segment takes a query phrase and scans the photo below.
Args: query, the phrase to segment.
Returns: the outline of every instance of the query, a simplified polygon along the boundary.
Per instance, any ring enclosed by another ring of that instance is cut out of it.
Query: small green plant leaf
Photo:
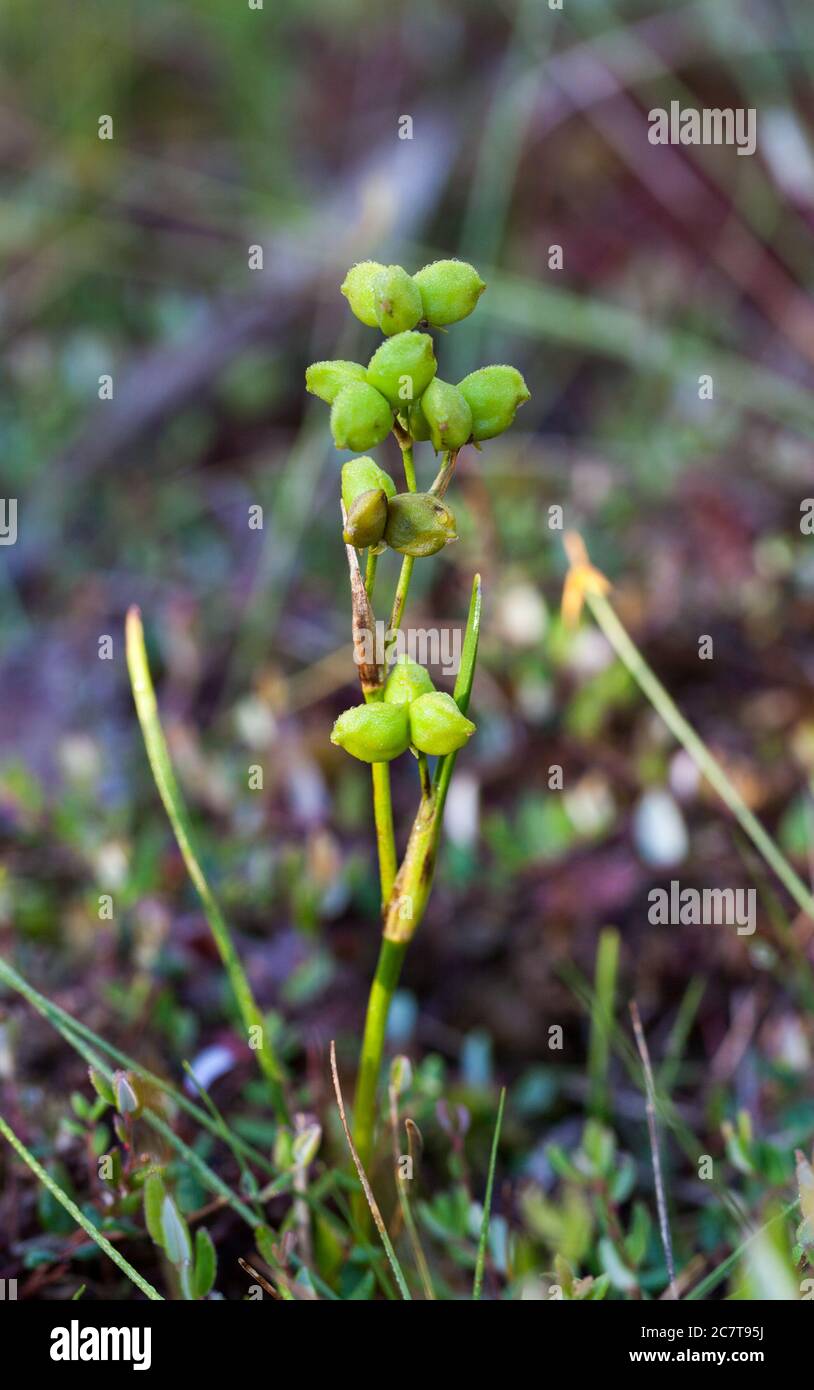
[[[163,1237],[163,1246],[170,1262],[178,1268],[190,1264],[192,1256],[191,1242],[187,1224],[172,1197],[165,1193],[161,1207],[161,1229]]]
[[[158,1172],[151,1172],[146,1179],[143,1190],[145,1223],[149,1234],[154,1243],[160,1248],[164,1248],[164,1235],[162,1223],[162,1210],[166,1191],[162,1177]]]
[[[412,1068],[409,1058],[400,1054],[393,1058],[390,1069],[390,1086],[397,1097],[403,1094],[411,1088],[413,1076]]]
[[[307,1169],[317,1154],[322,1138],[322,1130],[320,1124],[311,1124],[295,1136],[292,1147],[293,1162],[296,1168]]]
[[[114,1073],[113,1087],[115,1098],[115,1105],[120,1115],[136,1117],[140,1113],[141,1105],[132,1079],[124,1070],[119,1070]]]
[[[265,1262],[272,1268],[276,1268],[278,1262],[274,1250],[274,1235],[269,1227],[260,1225],[255,1229],[254,1236],[257,1249]]]
[[[92,1067],[88,1067],[88,1074],[90,1082],[99,1097],[111,1106],[115,1106],[115,1099],[112,1087],[108,1081],[99,1071]]]
[[[214,1245],[208,1231],[202,1227],[197,1230],[195,1240],[194,1294],[197,1299],[205,1298],[213,1288],[217,1267],[217,1258]]]
[[[614,1287],[623,1292],[629,1292],[636,1287],[636,1280],[635,1276],[625,1263],[611,1240],[607,1237],[601,1237],[598,1248],[600,1261],[604,1267],[603,1271],[609,1278]]]

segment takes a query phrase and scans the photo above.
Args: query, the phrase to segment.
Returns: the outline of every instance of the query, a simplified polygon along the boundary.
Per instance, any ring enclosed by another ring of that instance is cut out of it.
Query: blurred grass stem
[[[744,801],[706,745],[681,713],[668,693],[644,659],[625,629],[607,598],[602,594],[586,591],[585,600],[593,616],[617,655],[622,661],[672,733],[685,749],[698,768],[732,813],[744,831],[783,884],[800,909],[814,922],[814,897]]]
[[[140,612],[137,607],[131,607],[126,618],[126,647],[128,668],[136,707],[153,776],[191,880],[199,896],[217,948],[228,977],[249,1043],[256,1036],[261,1045],[254,1049],[261,1070],[268,1082],[276,1115],[283,1124],[288,1121],[288,1110],[283,1090],[283,1073],[262,1014],[256,1002],[223,914],[204,874],[194,843],[190,818],[173,770],[166,741],[158,714],[156,699],[148,662]]]

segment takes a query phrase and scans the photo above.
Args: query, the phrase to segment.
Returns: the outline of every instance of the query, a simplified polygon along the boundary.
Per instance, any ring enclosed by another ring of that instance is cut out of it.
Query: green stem
[[[406,603],[414,565],[414,557],[405,554],[403,558],[392,608],[388,632],[388,650],[392,645],[395,635],[399,631]],[[411,439],[404,443],[400,440],[406,484],[409,491],[415,492],[417,487],[413,455],[413,444]]]
[[[372,602],[378,559],[378,553],[373,547],[369,547],[367,554],[365,584],[368,599]]]
[[[430,488],[430,494],[443,498],[449,486],[455,469],[459,450],[451,451],[447,450],[440,469]]]
[[[54,1180],[22,1142],[0,1114],[0,1132],[41,1183],[95,1243],[122,1271],[141,1292],[152,1301],[165,1301],[157,1289],[139,1274]]]
[[[393,604],[388,631],[388,638],[386,655],[395,640],[395,636],[400,628],[408,593],[414,565],[414,556],[405,555],[403,559]]]
[[[491,1148],[483,1210],[473,1286],[473,1300],[478,1301],[481,1296],[483,1284],[490,1225],[492,1197],[496,1164],[506,1096],[506,1088],[502,1087],[500,1094],[498,1109]]]
[[[671,731],[730,810],[744,831],[784,885],[801,910],[814,921],[814,898],[741,797],[707,747],[682,714],[646,662],[626,631],[608,600],[603,595],[587,592],[585,597],[593,615],[609,642]]]
[[[413,440],[409,439],[403,443],[400,441],[405,479],[408,491],[415,492],[417,489],[417,484],[414,464],[413,447]]]
[[[127,661],[135,703],[153,776],[188,872],[201,900],[208,923],[230,982],[243,1024],[251,1040],[254,1028],[261,1045],[256,1050],[260,1067],[269,1084],[274,1108],[280,1122],[287,1123],[288,1111],[283,1091],[283,1074],[263,1019],[231,937],[229,928],[205,876],[194,846],[191,822],[174,773],[160,720],[145,647],[140,611],[133,606],[127,614],[126,629]]]
[[[383,909],[389,899],[397,870],[397,863],[391,793],[389,764],[385,762],[371,764],[374,815],[379,863],[381,898]]]
[[[408,942],[394,942],[383,937],[375,975],[369,995],[354,1106],[354,1141],[361,1164],[368,1171],[372,1155],[376,1116],[376,1099],[390,1006],[397,986]],[[360,1214],[365,1210],[364,1197],[356,1206]]]

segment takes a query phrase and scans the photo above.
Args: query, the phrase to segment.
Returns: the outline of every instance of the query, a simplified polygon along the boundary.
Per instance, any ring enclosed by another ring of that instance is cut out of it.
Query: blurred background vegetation
[[[212,1093],[244,1135],[268,1150],[275,1136],[234,1028],[221,970],[152,784],[126,681],[122,620],[129,603],[141,604],[164,722],[210,872],[262,1005],[273,1014],[304,1111],[319,1116],[341,1161],[325,1058],[332,1037],[350,1078],[379,935],[368,773],[328,743],[331,720],[354,698],[346,562],[337,524],[339,457],[302,382],[309,361],[337,355],[367,360],[375,336],[350,317],[337,287],[348,264],[369,257],[415,267],[440,254],[472,259],[489,283],[477,315],[442,340],[443,375],[453,381],[487,360],[516,362],[533,392],[510,435],[460,459],[455,500],[461,542],[413,577],[411,626],[462,620],[474,570],[484,573],[485,623],[473,709],[480,731],[456,771],[436,892],[407,962],[390,1039],[417,1067],[410,1104],[427,1144],[420,1221],[452,1297],[470,1265],[499,1081],[509,1086],[488,1277],[490,1291],[543,1298],[561,1257],[577,1275],[610,1275],[609,1297],[664,1288],[642,1094],[625,1002],[638,999],[663,1096],[664,1164],[678,1261],[689,1289],[794,1196],[794,1149],[812,1153],[812,940],[590,624],[566,636],[557,617],[565,558],[548,509],[559,504],[614,584],[616,607],[664,682],[804,876],[812,854],[809,784],[814,763],[814,553],[800,526],[800,501],[812,492],[814,313],[812,298],[814,12],[806,0],[567,0],[561,13],[539,0],[414,0],[381,8],[358,0],[289,0],[254,11],[234,0],[5,1],[0,18],[4,372],[0,384],[3,495],[19,498],[19,536],[0,563],[0,941],[3,953],[46,993],[163,1076],[216,1045]],[[67,1094],[87,1089],[81,1059],[8,993],[1,1004],[4,1112],[85,1203],[98,1200]],[[71,1296],[76,1241],[20,1180],[5,1182],[0,1268],[38,1296]],[[759,888],[759,930],[650,927],[646,893],[680,875],[683,885]],[[757,108],[758,151],[649,145],[646,112],[670,104]],[[607,1035],[593,989],[599,932],[618,928],[617,1022]],[[710,1295],[797,1296],[762,1288],[759,1262],[744,1256]],[[241,1297],[240,1243],[222,1211],[214,1242],[236,1252],[217,1287]],[[417,794],[412,768],[397,766],[396,821],[405,833]],[[87,1247],[84,1278],[102,1297],[124,1296]],[[364,1259],[344,1271],[343,1295],[372,1296]],[[697,1155],[714,1156],[715,1182],[698,1181]],[[99,920],[99,894],[113,895],[113,920]],[[713,637],[714,660],[698,660],[699,636]],[[563,767],[564,793],[548,790],[551,766]],[[699,375],[713,376],[713,400],[699,400]],[[264,788],[249,791],[248,767],[260,764]],[[111,115],[114,139],[98,139],[99,116]],[[180,1194],[189,1213],[204,1204],[195,1189]],[[260,245],[264,269],[248,269],[249,247]],[[395,471],[395,443],[377,453]]]

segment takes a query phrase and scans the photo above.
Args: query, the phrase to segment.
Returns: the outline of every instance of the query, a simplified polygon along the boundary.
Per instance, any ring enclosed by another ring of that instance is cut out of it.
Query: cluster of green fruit
[[[486,287],[474,266],[459,260],[440,260],[427,265],[412,276],[401,266],[368,261],[352,266],[341,287],[353,313],[366,326],[380,329],[385,338],[366,365],[344,360],[315,362],[306,370],[306,388],[331,406],[331,430],[336,447],[361,454],[343,465],[341,487],[345,543],[374,557],[386,546],[408,557],[427,557],[458,537],[454,515],[443,498],[459,450],[468,442],[477,445],[506,431],[530,394],[520,372],[508,365],[491,365],[472,372],[456,385],[439,379],[431,329],[440,329],[469,317]],[[419,754],[446,755],[463,746],[474,729],[451,696],[435,691],[428,673],[414,662],[397,664],[385,686],[367,687],[368,703],[346,711],[336,722],[331,739],[358,758],[373,763],[388,762],[410,748]],[[381,443],[393,430],[404,454],[408,491],[398,493],[392,477],[364,452]],[[429,492],[416,492],[411,449],[416,441],[430,441],[436,453],[445,451],[445,461]]]
[[[433,342],[428,332],[415,331],[416,325],[439,328],[462,320],[474,310],[485,285],[473,266],[457,260],[436,261],[411,276],[400,266],[367,261],[351,268],[341,288],[355,314],[366,326],[379,327],[386,338],[366,365],[344,360],[317,362],[306,369],[306,388],[331,406],[331,430],[337,449],[367,450],[382,442],[396,425],[410,441],[431,441],[434,449],[454,454],[464,445],[494,438],[510,427],[519,406],[530,396],[521,374],[513,367],[498,364],[476,370],[455,386],[438,378]],[[345,540],[359,549],[384,543],[406,555],[431,555],[457,535],[451,510],[431,493],[396,494],[391,478],[366,456],[344,466],[342,486],[346,517]]]
[[[358,549],[378,546],[383,543],[399,553],[420,557],[434,554],[447,543],[457,538],[455,519],[448,506],[439,498],[430,493],[408,492],[397,494],[392,478],[369,457],[364,456],[347,462],[342,469],[342,499],[345,515],[344,541]]]
[[[362,451],[379,445],[391,431],[396,413],[402,417],[404,427],[414,440],[431,440],[435,449],[459,450],[466,443],[491,439],[506,430],[529,393],[521,374],[513,367],[497,365],[476,370],[455,386],[438,378],[432,337],[426,332],[414,332],[416,326],[441,327],[465,319],[474,309],[485,285],[475,269],[463,261],[445,260],[432,263],[411,277],[403,268],[365,261],[351,268],[341,288],[353,312],[366,326],[380,327],[386,338],[366,365],[342,360],[314,363],[306,372],[306,389],[331,405],[331,428],[336,447]]]
[[[358,759],[369,763],[390,761],[412,748],[418,753],[442,756],[461,749],[475,730],[475,725],[463,715],[452,696],[436,690],[427,670],[407,656],[400,656],[395,664],[385,685],[381,701],[352,707],[339,716],[332,731],[331,741]]]

